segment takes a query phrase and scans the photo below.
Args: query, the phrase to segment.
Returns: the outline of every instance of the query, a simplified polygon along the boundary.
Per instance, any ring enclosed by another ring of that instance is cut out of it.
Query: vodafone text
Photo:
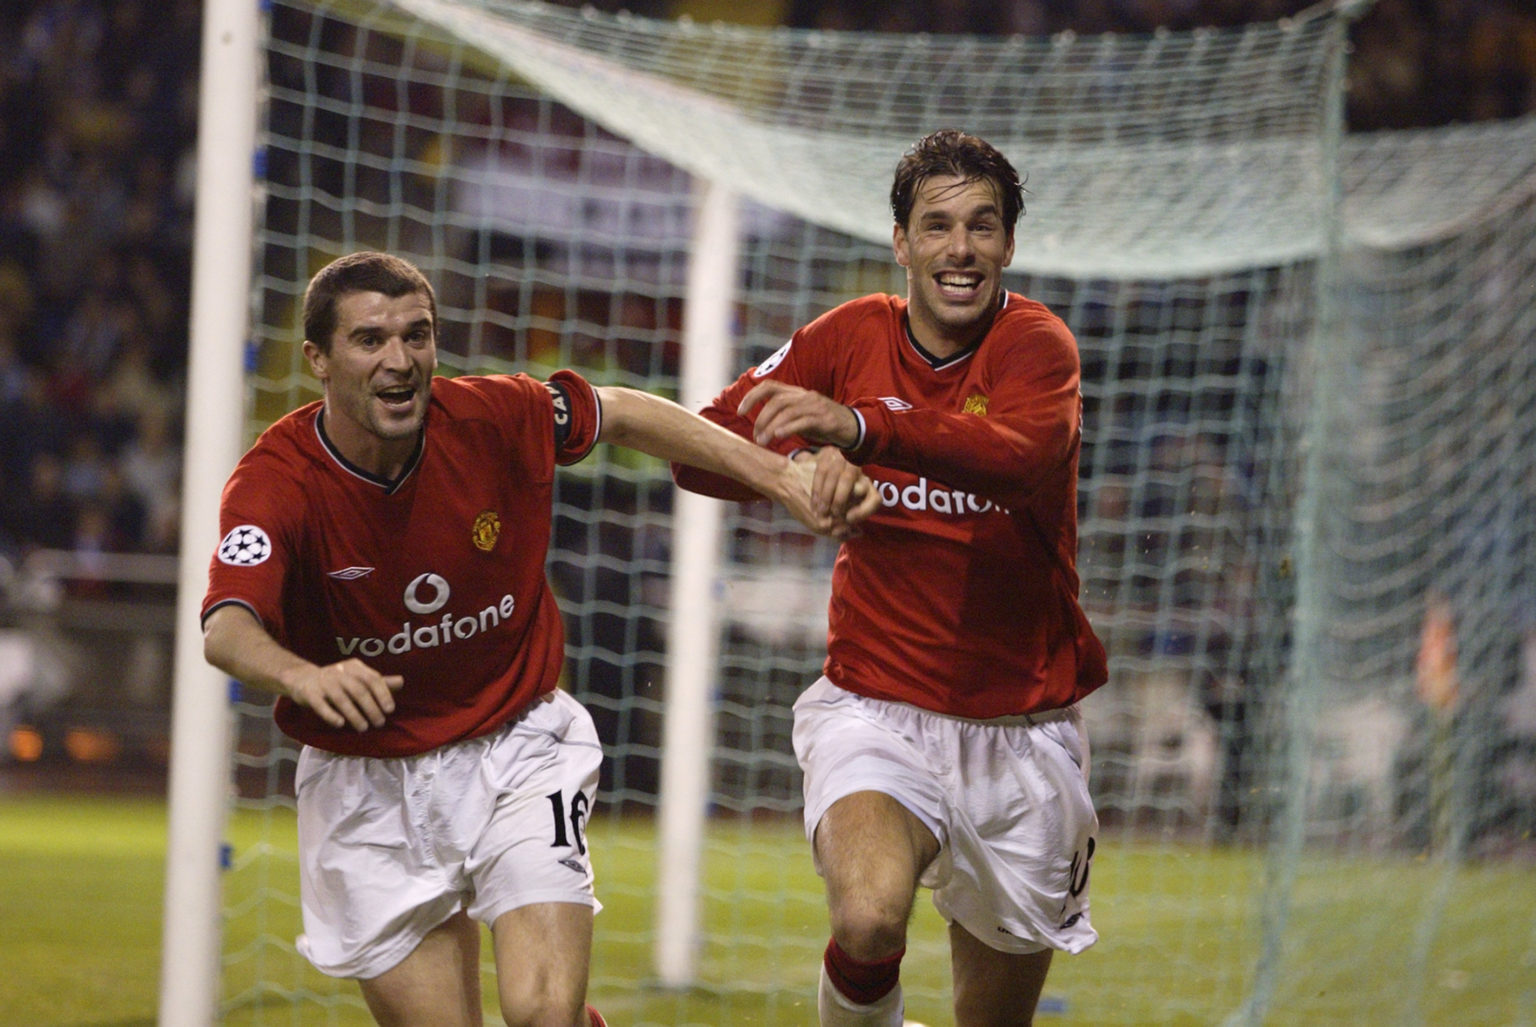
[[[933,511],[944,514],[958,515],[996,511],[1008,514],[1006,509],[986,499],[930,481],[924,476],[903,487],[893,482],[877,479],[873,479],[885,507],[899,506],[916,511]]]
[[[504,620],[511,618],[516,608],[515,598],[509,592],[495,604],[486,607],[474,615],[457,615],[452,611],[444,612],[440,618],[413,625],[411,621],[402,622],[400,629],[387,638],[354,636],[350,638],[337,637],[336,642],[342,656],[359,655],[373,657],[388,653],[398,655],[417,649],[431,648],[470,638],[496,627]],[[446,604],[451,591],[447,581],[435,574],[422,574],[412,581],[405,591],[404,604],[414,614],[432,616]]]

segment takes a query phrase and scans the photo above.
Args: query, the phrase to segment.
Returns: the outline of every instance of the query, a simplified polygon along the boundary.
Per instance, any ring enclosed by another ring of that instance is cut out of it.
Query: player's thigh
[[[1053,950],[1048,949],[1026,954],[1001,952],[986,945],[960,926],[952,924],[950,928],[951,954],[956,1027],[1024,1027],[1031,1024],[1050,966]]]
[[[854,958],[876,958],[889,953],[881,951],[902,942],[920,876],[940,850],[934,834],[904,805],[888,794],[870,790],[845,795],[832,803],[816,827],[813,842],[818,868],[825,880],[833,933]]]
[[[582,1024],[593,934],[594,911],[591,905],[573,902],[544,902],[515,908],[498,916],[492,925],[499,995],[503,1017],[508,1024]]]
[[[479,1027],[483,1022],[479,972],[480,926],[461,911],[428,932],[422,940],[406,958],[380,976],[360,982],[364,999],[376,1021],[383,1027],[405,1027],[422,1024],[440,1024],[446,1027]]]

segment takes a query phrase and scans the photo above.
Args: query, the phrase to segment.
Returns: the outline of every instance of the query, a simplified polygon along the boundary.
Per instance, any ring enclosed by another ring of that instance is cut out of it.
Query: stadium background
[[[0,640],[0,723],[5,743],[0,793],[129,789],[151,797],[163,790],[168,713],[168,654],[180,460],[181,379],[185,369],[192,149],[196,120],[197,3],[181,0],[154,11],[134,4],[68,2],[7,5],[0,26],[13,44],[0,72],[0,140],[5,157],[0,186],[0,540],[4,636]],[[1436,125],[1510,117],[1536,110],[1536,14],[1515,3],[1381,3],[1356,25],[1347,116],[1352,130]],[[759,4],[752,7],[757,23],[888,31],[967,32],[1140,31],[1284,16],[1306,5],[1294,3],[1023,3],[929,3],[920,14],[876,15],[868,4]],[[694,3],[625,4],[649,16],[739,17],[741,5]]]

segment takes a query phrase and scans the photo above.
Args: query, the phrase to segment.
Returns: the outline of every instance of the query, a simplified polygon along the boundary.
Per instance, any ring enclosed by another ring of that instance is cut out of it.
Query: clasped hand
[[[857,526],[880,508],[881,500],[877,489],[858,467],[849,462],[837,448],[856,444],[859,422],[851,409],[819,393],[774,381],[766,381],[754,387],[743,398],[737,410],[745,416],[757,411],[753,437],[759,444],[766,445],[797,436],[829,447],[797,453],[793,463],[808,493],[812,521],[795,512],[810,529],[842,541],[857,533]]]

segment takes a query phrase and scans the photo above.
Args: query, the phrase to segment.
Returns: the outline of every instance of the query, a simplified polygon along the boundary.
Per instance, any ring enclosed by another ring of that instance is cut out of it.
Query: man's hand
[[[878,490],[859,468],[851,463],[836,448],[824,448],[816,451],[803,451],[795,455],[794,464],[806,481],[810,491],[812,512],[827,522],[829,528],[824,533],[840,541],[858,534],[858,526],[881,507],[882,503]]]
[[[817,392],[770,380],[758,384],[745,395],[738,407],[738,413],[748,417],[754,409],[758,410],[753,436],[759,444],[769,445],[795,435],[815,442],[850,448],[858,442],[859,424],[853,410]]]
[[[336,728],[349,726],[360,733],[371,727],[381,727],[395,708],[394,694],[404,683],[401,675],[382,675],[358,659],[350,659],[321,667],[307,666],[299,669],[287,683],[289,696],[297,703],[312,710],[329,725]]]

